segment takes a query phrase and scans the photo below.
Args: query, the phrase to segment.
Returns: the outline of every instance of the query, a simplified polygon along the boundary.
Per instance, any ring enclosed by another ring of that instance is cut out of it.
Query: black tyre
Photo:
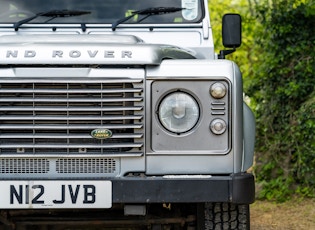
[[[204,229],[207,230],[250,230],[250,218],[249,205],[245,204],[246,205],[239,205],[227,203],[204,203]]]

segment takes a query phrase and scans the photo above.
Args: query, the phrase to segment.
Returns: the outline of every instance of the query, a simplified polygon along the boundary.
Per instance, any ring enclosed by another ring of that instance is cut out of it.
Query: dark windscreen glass
[[[40,16],[27,23],[98,23],[110,24],[118,20],[127,17],[134,11],[150,8],[159,7],[173,7],[184,8],[182,11],[157,15],[152,15],[140,22],[139,22],[144,15],[136,15],[123,23],[135,23],[148,24],[152,23],[156,24],[171,23],[191,23],[198,22],[202,19],[203,13],[203,7],[202,0],[0,0],[0,23],[13,23],[33,16],[37,14],[47,12],[53,10],[65,10],[88,11],[91,13],[82,15],[61,17],[62,16],[54,17]]]

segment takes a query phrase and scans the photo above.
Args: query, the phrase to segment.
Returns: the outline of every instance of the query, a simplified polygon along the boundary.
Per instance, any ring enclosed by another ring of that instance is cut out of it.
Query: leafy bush
[[[314,196],[315,192],[315,140],[315,93],[313,93],[315,84],[315,32],[314,28],[315,22],[315,6],[313,2],[294,0],[273,0],[257,5],[257,15],[264,29],[257,32],[256,45],[260,48],[258,65],[254,67],[255,71],[247,90],[253,103],[257,121],[257,152],[256,156],[257,164],[255,169],[257,180],[262,185],[262,190],[259,195],[260,198],[275,199],[281,201],[287,199],[294,193],[299,193],[305,196]]]

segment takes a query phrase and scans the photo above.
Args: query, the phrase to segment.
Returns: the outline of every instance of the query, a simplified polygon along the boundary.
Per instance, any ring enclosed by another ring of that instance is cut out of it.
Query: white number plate
[[[111,208],[112,204],[112,185],[111,181],[0,181],[0,209],[34,209],[38,208],[42,209],[49,208]]]

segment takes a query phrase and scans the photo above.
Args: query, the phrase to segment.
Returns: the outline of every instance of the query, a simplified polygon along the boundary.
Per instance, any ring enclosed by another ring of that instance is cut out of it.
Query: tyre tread
[[[205,217],[205,230],[249,230],[250,228],[249,209],[249,205],[245,204],[246,205],[240,205],[228,203],[205,203],[204,213]]]

